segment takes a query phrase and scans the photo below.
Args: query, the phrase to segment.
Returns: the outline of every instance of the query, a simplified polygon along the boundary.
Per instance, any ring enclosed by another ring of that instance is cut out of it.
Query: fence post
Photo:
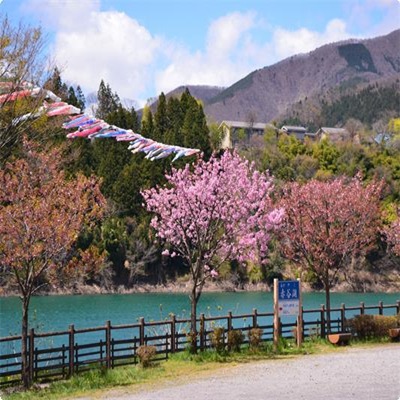
[[[115,347],[114,338],[112,338],[111,341],[111,368],[114,369],[114,361],[115,351]]]
[[[75,356],[74,351],[74,337],[75,329],[74,331],[74,326],[73,324],[69,326],[69,376],[72,376],[74,373],[74,360]]]
[[[365,304],[366,303],[362,302],[360,304],[360,315],[364,315],[365,313]]]
[[[33,327],[30,331],[29,340],[29,382],[33,382],[34,368],[34,330]]]
[[[109,319],[106,323],[105,337],[106,345],[106,368],[109,369],[111,368],[111,323]]]
[[[303,341],[304,335],[303,316],[303,306],[299,307],[299,314],[297,317],[296,338],[297,346],[300,347],[301,347]]]
[[[379,301],[379,315],[383,315],[383,302],[381,301]]]
[[[326,336],[326,332],[325,327],[326,329],[325,322],[325,306],[323,303],[321,306],[320,316],[321,320],[321,338],[323,338],[323,340]]]
[[[65,373],[65,365],[66,357],[65,352],[66,354],[65,348],[65,344],[63,344],[62,347],[62,376],[65,380],[66,376]]]
[[[232,312],[230,311],[228,312],[227,321],[227,327],[228,331],[231,331],[232,329]]]
[[[341,332],[344,332],[345,330],[345,319],[346,321],[345,314],[345,304],[343,303],[342,302],[340,311],[341,319]]]
[[[252,320],[252,322],[253,328],[257,328],[258,324],[257,323],[257,309],[253,309]]]
[[[280,335],[280,320],[279,316],[278,295],[278,279],[274,278],[274,311],[273,332],[273,347],[275,352],[277,352]]]
[[[400,300],[397,300],[396,305],[397,315],[400,315]]]
[[[140,344],[141,346],[145,344],[144,341],[145,341],[144,332],[145,322],[143,317],[140,317],[139,321],[140,325],[139,330],[140,335],[139,336]]]
[[[205,318],[204,313],[201,313],[200,316],[200,350],[203,351],[205,350]]]
[[[172,314],[171,317],[171,353],[174,353],[176,349],[176,318],[175,314]]]

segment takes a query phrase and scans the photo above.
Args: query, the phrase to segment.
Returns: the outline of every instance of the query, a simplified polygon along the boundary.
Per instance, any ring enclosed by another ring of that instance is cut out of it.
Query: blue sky
[[[274,63],[294,54],[308,52],[324,44],[350,38],[368,38],[384,34],[400,27],[400,0],[394,0],[159,0],[0,0],[0,13],[8,15],[12,21],[42,26],[44,33],[48,35],[48,55],[62,70],[63,79],[70,84],[81,84],[86,94],[97,90],[100,80],[104,79],[123,98],[134,99],[141,107],[147,99],[185,84],[205,84],[219,86],[228,86],[252,71]]]

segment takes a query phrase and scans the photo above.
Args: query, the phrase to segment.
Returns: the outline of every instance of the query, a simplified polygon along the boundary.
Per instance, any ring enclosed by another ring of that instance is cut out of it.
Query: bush
[[[232,331],[228,331],[227,340],[228,351],[240,351],[241,344],[243,343],[244,337],[244,336],[241,330],[230,330]]]
[[[219,353],[223,352],[225,348],[225,329],[221,327],[216,327],[209,335],[212,347]]]
[[[250,349],[254,350],[259,348],[262,341],[263,330],[260,328],[253,328],[249,331],[248,335],[249,341],[249,345]]]
[[[145,368],[149,366],[156,353],[157,350],[155,346],[150,346],[144,345],[138,347],[137,352],[136,352],[139,358],[140,364]]]
[[[387,337],[389,329],[392,328],[400,327],[400,317],[398,316],[368,315],[359,315],[351,319],[347,322],[347,326],[348,326],[352,334],[356,336],[361,339],[374,338],[378,338]]]

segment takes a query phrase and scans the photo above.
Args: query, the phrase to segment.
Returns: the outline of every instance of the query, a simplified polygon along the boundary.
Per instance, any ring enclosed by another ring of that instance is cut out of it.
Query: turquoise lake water
[[[136,323],[141,316],[147,321],[153,320],[158,321],[169,317],[169,313],[173,313],[182,318],[189,318],[190,312],[190,304],[187,294],[146,293],[145,294],[81,295],[35,297],[31,300],[30,312],[30,325],[38,332],[44,332],[66,330],[70,324],[74,324],[76,329],[83,328],[101,326],[109,319],[113,325]],[[273,300],[272,293],[260,292],[243,292],[235,293],[204,293],[201,297],[198,310],[210,316],[226,315],[230,310],[234,314],[250,314],[254,307],[260,312],[273,312]],[[0,337],[20,334],[21,320],[21,302],[18,297],[0,298]],[[380,300],[385,304],[395,304],[400,298],[400,293],[332,293],[332,307],[338,307],[343,303],[347,306],[358,306],[362,301],[367,305],[377,305]],[[303,298],[304,309],[319,308],[325,301],[324,293],[304,293]]]

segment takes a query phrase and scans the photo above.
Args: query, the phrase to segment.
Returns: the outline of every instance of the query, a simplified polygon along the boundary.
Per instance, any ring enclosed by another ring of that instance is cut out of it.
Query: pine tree
[[[78,102],[78,106],[83,112],[85,108],[85,97],[80,86],[78,85],[76,89],[76,95]]]
[[[154,124],[153,115],[150,108],[148,107],[144,107],[142,116],[141,127],[141,134],[146,137],[152,139],[154,139]]]
[[[207,159],[212,153],[209,138],[209,131],[207,125],[205,116],[202,105],[186,91],[182,96],[181,103],[185,112],[184,122],[182,128],[183,138],[185,147],[196,148],[200,148],[204,153]]]
[[[62,81],[61,74],[60,70],[56,67],[55,67],[51,76],[50,79],[48,79],[44,85],[44,89],[45,88],[51,91],[62,99],[62,101],[66,101],[68,99],[69,93],[67,85]]]
[[[101,119],[105,119],[107,115],[117,110],[121,105],[119,97],[117,93],[113,93],[109,84],[105,84],[104,80],[101,80],[97,94],[98,106],[96,112],[96,117]]]
[[[154,115],[154,138],[155,140],[163,142],[170,125],[167,110],[167,104],[165,95],[162,92],[159,97],[158,102],[156,113]]]
[[[69,105],[70,104],[76,107],[79,107],[79,105],[77,97],[75,93],[75,91],[73,87],[71,85],[68,90],[68,97],[67,101]]]
[[[180,100],[178,98],[170,97],[167,104],[167,112],[169,119],[169,126],[168,130],[165,135],[165,142],[171,144],[177,145],[182,147],[184,144],[183,138],[181,130],[183,125],[184,119],[184,115],[181,104]]]

